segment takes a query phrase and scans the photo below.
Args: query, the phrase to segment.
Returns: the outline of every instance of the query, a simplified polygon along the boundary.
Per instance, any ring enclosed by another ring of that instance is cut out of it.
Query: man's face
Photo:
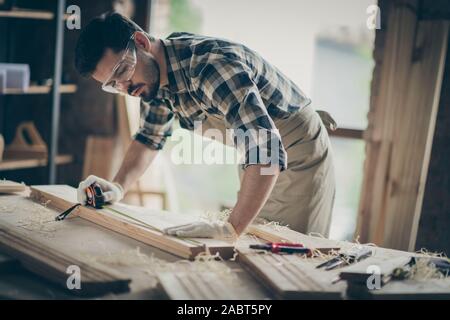
[[[137,46],[136,51],[137,61],[134,73],[128,81],[124,81],[121,85],[128,94],[137,97],[141,97],[143,100],[148,101],[154,98],[158,91],[160,83],[160,71],[159,66],[155,58],[151,53],[146,51],[141,47]],[[111,49],[107,48],[95,71],[92,76],[96,80],[103,84],[103,83],[109,79],[115,66],[122,58],[126,50],[116,53]],[[118,70],[120,73],[120,66]]]

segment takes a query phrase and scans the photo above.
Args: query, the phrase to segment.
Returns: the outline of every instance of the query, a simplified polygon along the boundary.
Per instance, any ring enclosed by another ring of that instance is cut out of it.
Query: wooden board
[[[377,37],[382,37],[384,41],[377,41],[375,56],[377,63],[375,71],[376,76],[372,89],[371,107],[369,114],[369,126],[364,137],[367,143],[365,168],[357,232],[362,242],[371,242],[381,246],[405,250],[414,250],[417,227],[420,217],[424,189],[426,181],[443,75],[448,37],[448,21],[420,21],[416,10],[410,10],[418,7],[419,0],[406,0],[404,5],[400,6],[393,4],[381,12],[389,12],[385,27],[377,32]]]
[[[109,229],[125,235],[132,238],[184,258],[191,259],[203,252],[209,252],[213,254],[219,253],[223,259],[228,259],[232,257],[234,253],[234,248],[232,244],[226,242],[213,239],[185,239],[164,235],[160,230],[165,228],[195,221],[195,217],[171,213],[163,213],[159,211],[152,211],[148,209],[134,207],[119,204],[108,206],[108,207],[127,214],[138,220],[145,222],[148,225],[139,224],[132,220],[117,214],[107,209],[96,210],[89,207],[79,207],[73,214]],[[50,200],[49,205],[60,210],[61,212],[76,204],[76,189],[68,186],[33,186],[31,189],[31,198],[40,203],[46,203]]]
[[[191,262],[191,265],[179,265],[177,270],[173,270],[169,272],[158,272],[157,275],[159,286],[165,293],[167,297],[173,300],[261,300],[270,298],[271,296],[263,286],[255,281],[255,279],[248,273],[243,271],[241,267],[234,262],[226,262],[216,261],[198,262]]]
[[[323,249],[327,251],[326,249],[331,248],[336,249],[349,247],[353,244],[345,241],[337,241],[319,237],[309,236],[295,231],[285,226],[278,226],[259,224],[253,224],[247,228],[247,233],[257,237],[268,242],[279,243],[287,242],[290,243],[300,243],[309,248],[314,249]]]
[[[241,263],[246,266],[248,271],[254,275],[276,294],[276,297],[282,299],[341,299],[346,287],[342,282],[335,284],[331,284],[336,278],[336,272],[326,272],[315,268],[319,261],[313,259],[309,259],[296,255],[281,255],[269,253],[253,253],[246,250],[237,249],[239,253],[238,258]]]
[[[24,91],[20,89],[6,89],[0,94],[9,95],[30,95],[43,94],[47,94],[51,92],[52,88],[51,86],[41,86],[33,85],[28,88],[28,90]],[[76,85],[66,84],[62,84],[60,87],[60,92],[61,94],[70,93],[74,93],[78,90]]]
[[[91,263],[88,264],[71,256],[70,256],[55,248],[30,238],[24,232],[1,220],[0,225],[0,246],[1,250],[10,256],[20,261],[23,267],[56,283],[62,287],[67,288],[67,281],[70,274],[67,273],[69,266],[76,266],[80,268],[81,277],[81,290],[71,290],[72,293],[87,296],[96,296],[111,292],[116,293],[129,292],[129,279],[101,266]]]
[[[5,180],[0,180],[0,194],[7,194],[19,192],[22,192],[26,190],[26,185],[11,181]]]
[[[35,19],[50,20],[54,18],[54,16],[53,12],[49,11],[27,10],[17,9],[13,9],[15,10],[0,10],[0,17],[11,18],[18,18]]]
[[[225,284],[220,276],[216,273],[210,272],[200,274],[192,272],[166,272],[158,274],[158,278],[159,284],[171,300],[228,300],[235,299],[234,294]]]
[[[440,280],[439,278],[426,281],[416,281],[412,280],[402,281],[392,281],[380,290],[374,290],[370,292],[373,299],[403,299],[401,300],[413,299],[417,300],[430,299],[434,300],[438,299],[446,300],[450,299],[450,279]]]

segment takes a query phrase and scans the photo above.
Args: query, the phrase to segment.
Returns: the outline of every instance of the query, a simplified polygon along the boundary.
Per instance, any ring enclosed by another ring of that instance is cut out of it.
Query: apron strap
[[[337,123],[336,122],[328,112],[320,110],[316,111],[319,115],[322,121],[326,128],[332,131],[336,131],[338,127]]]

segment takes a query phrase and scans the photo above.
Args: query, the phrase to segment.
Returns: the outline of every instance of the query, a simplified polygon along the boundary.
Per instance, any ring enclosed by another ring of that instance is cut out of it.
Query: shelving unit
[[[70,16],[65,14],[66,0],[55,0],[55,7],[54,11],[46,10],[24,9],[12,8],[14,9],[0,11],[0,19],[30,19],[46,21],[53,23],[56,31],[54,42],[54,62],[52,76],[53,84],[49,86],[40,86],[36,85],[30,86],[27,91],[11,89],[0,92],[0,96],[19,95],[40,95],[51,94],[51,110],[49,116],[49,123],[50,123],[48,144],[48,155],[47,159],[3,159],[0,163],[0,172],[43,167],[47,167],[48,175],[47,184],[56,184],[56,172],[57,166],[73,162],[73,156],[69,155],[58,155],[58,141],[60,114],[60,104],[61,94],[68,94],[77,92],[77,86],[74,84],[61,84],[62,72],[64,37],[64,21]]]

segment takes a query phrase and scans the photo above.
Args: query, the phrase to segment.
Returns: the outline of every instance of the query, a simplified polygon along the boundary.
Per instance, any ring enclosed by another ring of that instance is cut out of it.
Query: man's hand
[[[78,202],[85,206],[87,198],[85,190],[94,183],[98,183],[101,187],[105,198],[105,202],[109,202],[111,203],[118,202],[123,199],[124,195],[123,188],[117,183],[113,183],[101,178],[91,175],[85,180],[80,183],[78,188],[77,193]]]
[[[164,233],[174,236],[190,238],[213,238],[233,242],[237,240],[238,236],[234,228],[230,223],[226,222],[205,222],[199,221],[186,225],[173,227],[165,229]]]

